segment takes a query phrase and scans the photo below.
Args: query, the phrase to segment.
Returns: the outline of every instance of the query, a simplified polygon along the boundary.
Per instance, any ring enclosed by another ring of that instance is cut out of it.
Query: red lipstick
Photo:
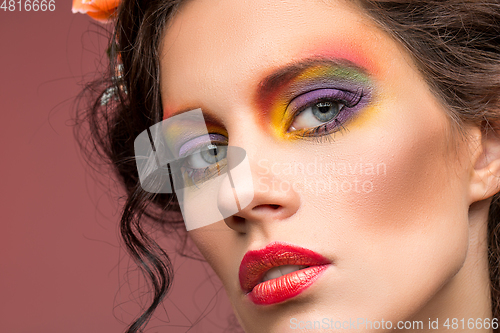
[[[252,302],[259,305],[280,303],[298,295],[311,286],[328,267],[332,263],[321,255],[311,250],[296,246],[282,243],[274,242],[260,250],[250,251],[246,253],[242,260],[239,271],[239,277],[241,289],[246,293]]]

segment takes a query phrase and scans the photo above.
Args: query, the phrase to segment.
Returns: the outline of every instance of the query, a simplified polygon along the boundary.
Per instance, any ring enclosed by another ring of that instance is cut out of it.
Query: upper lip
[[[331,261],[319,254],[311,250],[304,248],[284,243],[274,242],[259,250],[248,251],[243,258],[240,265],[239,274],[240,285],[243,291],[247,292],[251,292],[254,287],[260,283],[265,273],[272,268],[285,265],[314,266],[330,264]]]

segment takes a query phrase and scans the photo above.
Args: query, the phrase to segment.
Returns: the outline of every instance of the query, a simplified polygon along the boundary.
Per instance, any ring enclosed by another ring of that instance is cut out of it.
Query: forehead
[[[170,104],[183,104],[186,96],[200,93],[211,96],[238,96],[238,98],[251,98],[251,87],[261,79],[287,63],[303,58],[318,56],[345,59],[362,67],[372,74],[383,74],[386,68],[391,62],[391,52],[400,53],[390,38],[383,33],[352,4],[344,1],[292,0],[281,1],[269,0],[236,1],[232,0],[193,0],[185,3],[167,27],[161,50],[161,68],[162,98]]]

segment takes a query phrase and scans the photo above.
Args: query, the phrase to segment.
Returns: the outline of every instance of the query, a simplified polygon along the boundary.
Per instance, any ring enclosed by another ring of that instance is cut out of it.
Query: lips
[[[322,272],[326,270],[331,263],[330,261],[321,255],[311,250],[287,244],[275,242],[270,244],[261,250],[250,251],[246,253],[241,263],[239,273],[239,277],[241,289],[245,292],[252,302],[259,305],[279,303],[296,296],[304,291],[318,279]]]

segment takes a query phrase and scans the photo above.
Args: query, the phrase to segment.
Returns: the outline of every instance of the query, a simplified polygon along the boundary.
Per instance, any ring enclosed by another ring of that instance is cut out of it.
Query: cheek
[[[381,125],[363,129],[359,139],[354,128],[349,134],[349,150],[341,153],[343,160],[353,164],[360,160],[361,166],[355,174],[340,177],[349,183],[370,184],[359,190],[333,194],[329,202],[336,202],[330,211],[340,223],[331,230],[344,243],[337,250],[339,271],[357,272],[355,276],[350,276],[351,280],[372,295],[380,291],[381,300],[388,294],[397,295],[392,302],[385,303],[400,312],[409,312],[421,305],[459,271],[465,260],[468,244],[468,228],[465,174],[453,145],[448,139],[450,131],[449,121],[443,110],[430,103],[425,109],[413,107],[414,103],[403,103],[404,106],[387,110],[376,121]],[[408,304],[404,310],[402,304]]]
[[[223,221],[214,223],[207,226],[189,231],[188,234],[191,239],[195,244],[203,256],[212,267],[217,271],[216,267],[222,265],[222,262],[226,261],[228,257],[221,256],[225,249],[227,243],[219,241],[230,235],[230,230]]]
[[[459,252],[463,254],[467,243],[464,239],[468,232],[467,217],[466,188],[456,154],[447,143],[448,129],[441,118],[432,122],[411,122],[411,126],[392,128],[372,146],[363,145],[368,148],[359,154],[378,167],[374,171],[359,175],[360,181],[369,185],[370,192],[350,192],[346,197],[344,213],[352,218],[352,227],[371,238],[378,237],[382,240],[379,244],[394,244],[394,250],[408,249],[408,252],[419,251],[421,256],[431,255],[440,252],[444,256]],[[384,240],[391,240],[391,243],[385,243]]]
[[[436,227],[435,223],[431,221],[446,217],[455,213],[453,208],[460,207],[465,201],[463,182],[457,157],[447,140],[449,131],[445,120],[440,117],[429,122],[415,119],[407,116],[401,116],[399,120],[392,118],[395,126],[386,126],[383,135],[372,133],[354,145],[361,148],[356,150],[355,155],[362,156],[363,166],[357,176],[360,183],[367,184],[366,191],[350,192],[346,194],[346,205],[353,217],[353,221],[364,221],[356,227],[363,228],[378,228],[384,232],[413,232],[428,227]],[[411,222],[420,220],[423,224]]]
[[[364,200],[373,206],[371,210],[381,218],[386,218],[395,224],[387,226],[394,230],[431,227],[437,227],[434,221],[443,218],[443,223],[458,213],[456,209],[461,208],[460,213],[467,212],[466,195],[466,175],[462,147],[457,148],[458,142],[452,133],[451,122],[443,108],[437,103],[427,90],[415,88],[413,95],[407,91],[400,92],[398,96],[409,96],[387,105],[388,112],[383,113],[376,121],[381,126],[372,128],[359,147],[367,147],[358,153],[383,166],[384,173],[380,172],[373,176],[366,175],[373,184],[373,190],[369,196],[356,198],[358,207],[364,207],[359,200]],[[367,212],[362,208],[354,210],[361,214]],[[410,221],[421,221],[422,225],[414,225]],[[385,129],[380,135],[381,128]]]
[[[241,241],[238,242],[238,238],[232,229],[228,228],[224,221],[220,221],[201,228],[195,229],[188,232],[189,236],[205,259],[221,280],[229,294],[239,290],[239,283],[237,279],[238,274],[238,270],[242,257],[238,257],[235,253],[243,253],[241,248]]]

